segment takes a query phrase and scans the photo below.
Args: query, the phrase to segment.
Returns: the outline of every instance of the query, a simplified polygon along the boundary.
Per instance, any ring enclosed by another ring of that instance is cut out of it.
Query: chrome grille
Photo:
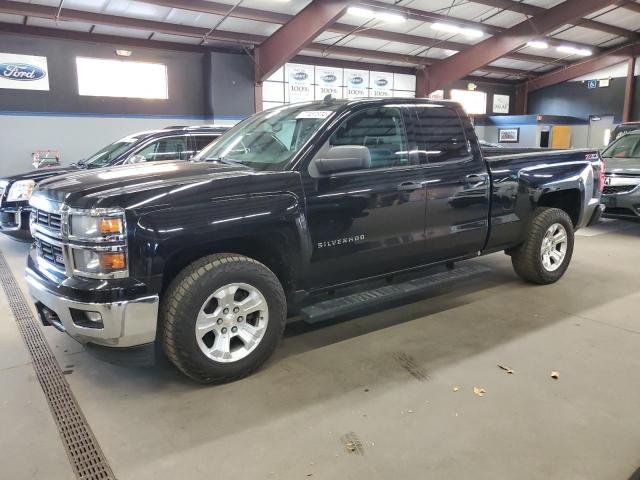
[[[61,216],[59,213],[55,213],[47,212],[42,210],[34,209],[33,212],[33,220],[36,224],[41,225],[45,227],[54,232],[61,232]]]
[[[610,186],[605,186],[603,190],[604,195],[605,194],[617,194],[626,193],[631,191],[637,187],[639,186],[637,185],[612,185]]]
[[[38,256],[44,259],[50,263],[60,268],[65,269],[65,265],[63,251],[61,247],[48,242],[40,238],[36,237],[35,239]]]

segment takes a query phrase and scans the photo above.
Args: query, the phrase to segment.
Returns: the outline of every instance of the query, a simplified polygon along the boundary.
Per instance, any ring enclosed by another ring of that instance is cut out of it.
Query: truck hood
[[[75,166],[70,166],[66,167],[44,168],[43,169],[35,170],[25,173],[2,178],[1,180],[6,181],[12,184],[17,181],[24,180],[33,180],[37,183],[49,178],[56,176],[78,171],[80,169]]]
[[[616,158],[613,157],[609,158],[604,158],[605,165],[607,174],[628,175],[640,175],[640,158]]]
[[[233,166],[211,162],[190,162],[180,161],[174,162],[162,161],[126,166],[119,166],[94,170],[77,170],[70,174],[45,180],[38,185],[34,196],[43,197],[50,201],[61,203],[77,208],[104,208],[115,207],[126,208],[143,205],[150,207],[169,200],[165,194],[171,192],[181,192],[192,186],[208,185],[212,182],[225,179],[249,176],[255,174],[251,169],[240,166]]]

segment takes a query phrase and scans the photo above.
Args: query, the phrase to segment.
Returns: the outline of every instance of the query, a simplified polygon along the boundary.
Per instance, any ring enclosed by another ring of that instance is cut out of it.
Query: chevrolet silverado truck
[[[83,169],[90,169],[148,161],[171,160],[189,160],[198,152],[229,129],[223,126],[198,126],[192,127],[174,126],[158,130],[141,132],[122,138],[100,150],[88,158],[65,167],[56,167],[34,170],[29,172],[0,179],[0,231],[10,237],[19,240],[31,240],[29,221],[31,210],[28,202],[36,184],[45,179]]]
[[[527,281],[547,285],[560,279],[569,265],[574,247],[574,231],[600,219],[604,166],[597,150],[583,150],[523,153],[484,158],[470,120],[456,103],[412,99],[356,100],[329,100],[289,105],[261,112],[240,123],[190,162],[147,163],[97,171],[81,171],[40,183],[32,198],[31,228],[35,239],[25,276],[43,324],[54,326],[86,345],[88,350],[133,364],[163,352],[180,371],[200,383],[218,383],[238,379],[254,371],[272,354],[282,335],[288,317],[329,318],[343,307],[403,291],[392,283],[405,273],[503,251],[510,255],[516,273]],[[358,292],[377,279],[388,282],[388,288]]]

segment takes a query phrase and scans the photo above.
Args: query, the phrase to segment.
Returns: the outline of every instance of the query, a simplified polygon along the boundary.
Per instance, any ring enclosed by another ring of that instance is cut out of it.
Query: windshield
[[[640,135],[636,134],[628,134],[619,138],[611,144],[603,151],[602,156],[604,158],[636,158],[640,157]]]
[[[97,168],[109,165],[110,162],[126,151],[139,141],[139,137],[125,137],[111,144],[97,152],[86,160],[79,162],[79,164],[92,168]]]
[[[279,171],[292,159],[295,154],[329,117],[334,113],[338,106],[334,104],[330,105],[319,103],[301,103],[268,110],[247,119],[222,136],[218,141],[201,152],[195,159],[199,161],[216,161],[232,164],[241,164],[260,171]]]

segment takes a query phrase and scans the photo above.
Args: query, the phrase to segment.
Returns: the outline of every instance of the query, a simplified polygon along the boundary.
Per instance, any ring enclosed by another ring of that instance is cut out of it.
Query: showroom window
[[[458,159],[468,156],[468,146],[463,126],[456,111],[449,108],[432,105],[421,105],[416,107],[421,128],[416,133],[416,141],[419,151],[425,156],[429,163],[444,162]]]
[[[77,57],[76,59],[79,95],[86,96],[155,99],[168,99],[168,90],[167,69],[166,65],[160,64],[117,60]]]
[[[343,122],[329,140],[331,146],[350,146],[355,145],[368,147],[371,157],[371,169],[405,165],[409,164],[407,142],[401,110],[397,108],[384,108],[367,109],[354,115]]]
[[[471,115],[486,114],[487,110],[487,97],[486,93],[481,91],[467,90],[452,89],[450,93],[450,99],[461,104],[467,114]]]

